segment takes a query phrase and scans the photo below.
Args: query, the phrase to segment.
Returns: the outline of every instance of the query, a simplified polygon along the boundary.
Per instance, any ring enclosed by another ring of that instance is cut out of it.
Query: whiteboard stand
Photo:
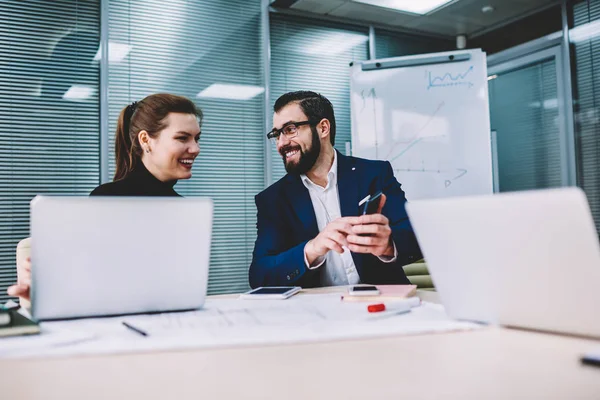
[[[492,145],[491,143],[492,153],[492,165],[493,173],[494,193],[500,193],[499,184],[499,172],[498,163],[497,134],[497,130],[491,130],[491,137]]]

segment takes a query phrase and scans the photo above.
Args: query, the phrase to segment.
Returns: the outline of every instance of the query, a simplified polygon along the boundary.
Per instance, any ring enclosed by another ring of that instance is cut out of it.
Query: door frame
[[[526,66],[553,59],[556,65],[557,96],[559,120],[559,137],[561,172],[561,186],[575,186],[577,182],[577,174],[575,154],[575,139],[573,122],[573,113],[570,74],[565,72],[564,65],[562,43],[557,33],[504,51],[488,57],[488,80],[494,79],[494,75],[505,73],[522,68]],[[497,157],[496,143],[492,143],[492,156]],[[494,165],[498,166],[496,158]],[[497,171],[493,172],[497,177]]]

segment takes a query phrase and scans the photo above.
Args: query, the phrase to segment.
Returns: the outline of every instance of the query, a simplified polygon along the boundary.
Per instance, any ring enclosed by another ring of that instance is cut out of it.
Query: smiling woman
[[[189,179],[192,175],[192,165],[199,152],[200,125],[202,121],[202,113],[191,100],[184,97],[168,94],[153,94],[138,102],[133,102],[121,111],[117,125],[115,139],[116,169],[114,181],[97,187],[90,195],[121,196],[180,196],[173,188],[178,179]]]
[[[91,196],[181,196],[172,188],[179,179],[189,179],[192,175],[191,171],[194,160],[199,154],[200,125],[203,117],[202,111],[190,100],[184,97],[168,94],[153,94],[138,102],[134,102],[123,109],[120,113],[115,136],[116,172],[113,182],[101,185],[92,191]],[[8,295],[21,297],[21,303],[29,306],[31,274],[31,258],[24,258],[18,265],[18,283],[8,288]]]

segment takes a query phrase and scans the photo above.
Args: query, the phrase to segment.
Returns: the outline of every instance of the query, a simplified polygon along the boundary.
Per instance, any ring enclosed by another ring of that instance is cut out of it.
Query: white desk
[[[508,399],[600,399],[600,368],[579,365],[579,355],[600,345],[600,341],[498,328],[487,328],[479,331],[332,342],[246,348],[86,357],[0,361],[0,399],[87,399],[92,398],[115,399],[127,398],[194,399],[238,398],[333,399],[411,399],[428,398],[485,399],[489,398]],[[436,296],[431,293],[419,293],[430,301]]]

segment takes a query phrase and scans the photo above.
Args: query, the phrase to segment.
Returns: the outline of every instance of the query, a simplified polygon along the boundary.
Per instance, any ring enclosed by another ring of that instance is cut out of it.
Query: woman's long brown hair
[[[203,113],[192,101],[184,97],[170,94],[161,93],[150,95],[137,103],[133,103],[124,108],[119,115],[115,137],[115,150],[116,168],[114,181],[120,180],[126,177],[141,160],[142,150],[138,137],[139,132],[143,130],[147,131],[150,137],[155,138],[166,126],[166,119],[169,113],[175,113],[194,114],[202,123]]]

